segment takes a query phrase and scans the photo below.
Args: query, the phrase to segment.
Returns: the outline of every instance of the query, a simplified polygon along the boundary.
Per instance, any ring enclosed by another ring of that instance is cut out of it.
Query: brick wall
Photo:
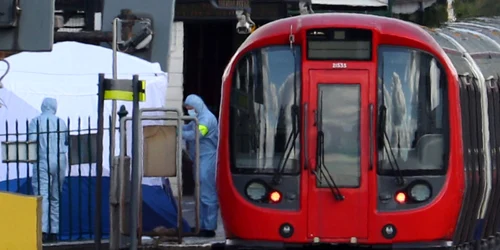
[[[166,104],[168,108],[176,108],[181,109],[183,101],[183,67],[184,37],[184,31],[183,22],[174,22],[172,29],[171,44],[170,59],[169,57],[168,77],[169,79],[167,92],[166,97]],[[176,178],[169,178],[170,184],[175,197],[177,195],[177,182]]]

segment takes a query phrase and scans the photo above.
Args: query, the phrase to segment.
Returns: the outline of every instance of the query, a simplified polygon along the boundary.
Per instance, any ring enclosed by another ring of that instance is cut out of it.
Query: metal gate
[[[150,232],[148,236],[158,236],[167,237],[181,243],[184,236],[191,236],[199,232],[199,197],[200,193],[199,186],[199,131],[196,131],[196,156],[194,160],[195,166],[194,176],[195,182],[195,204],[196,220],[195,232],[183,233],[182,194],[183,179],[182,174],[182,127],[185,121],[191,121],[198,125],[197,119],[192,117],[182,115],[182,111],[174,109],[141,109],[137,117],[123,117],[120,121],[120,155],[112,176],[112,184],[110,192],[110,202],[115,208],[119,208],[119,229],[120,239],[124,236],[128,239],[132,235],[139,235],[136,239],[130,238],[130,246],[137,244],[143,234],[141,225],[142,211],[141,207],[142,201],[141,183],[142,177],[160,177],[164,178],[175,177],[177,181],[177,225],[173,230]],[[132,157],[127,156],[127,122],[137,119],[137,125],[132,127]],[[158,124],[145,126],[141,125],[143,121],[176,121],[175,125]],[[127,244],[122,238],[119,245]],[[154,112],[158,112],[162,115],[150,115]],[[110,243],[115,243],[113,238]]]
[[[132,96],[132,116],[128,116],[124,106],[119,109],[120,123],[119,157],[111,159],[110,214],[110,249],[118,249],[122,247],[129,247],[135,250],[141,243],[141,237],[144,233],[142,227],[142,177],[177,178],[177,225],[172,228],[166,228],[152,232],[148,232],[147,236],[160,236],[170,238],[181,244],[183,236],[191,236],[199,233],[199,213],[200,209],[199,200],[200,193],[199,186],[199,142],[200,132],[195,129],[195,157],[194,161],[195,167],[194,173],[195,185],[195,230],[187,232],[183,229],[182,202],[182,187],[183,183],[182,174],[182,147],[183,143],[182,132],[185,121],[194,122],[196,127],[198,126],[198,119],[188,116],[183,116],[183,111],[176,109],[154,108],[139,109],[139,101],[145,99],[145,85],[135,74],[131,81],[105,79],[101,74],[100,79],[99,112],[103,111],[104,98],[127,100]],[[153,121],[156,123],[144,126],[143,121]],[[124,91],[133,93],[130,97],[123,96]],[[127,122],[131,121],[132,126],[129,131]],[[128,150],[128,143],[131,139],[131,151]],[[114,151],[111,145],[110,153]],[[173,125],[167,122],[174,121]],[[102,120],[98,126],[103,125]],[[102,137],[97,139],[102,142]]]

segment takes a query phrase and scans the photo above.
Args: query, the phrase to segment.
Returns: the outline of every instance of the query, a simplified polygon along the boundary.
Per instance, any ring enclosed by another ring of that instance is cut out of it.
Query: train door
[[[368,88],[369,72],[365,70],[310,70],[310,117],[315,117],[311,123],[312,127],[311,135],[315,135],[308,141],[311,152],[315,152],[315,157],[309,157],[312,170],[309,177],[308,213],[308,236],[312,238],[319,237],[320,241],[328,239],[344,240],[362,239],[368,237],[368,201],[367,176],[369,160],[368,133]]]

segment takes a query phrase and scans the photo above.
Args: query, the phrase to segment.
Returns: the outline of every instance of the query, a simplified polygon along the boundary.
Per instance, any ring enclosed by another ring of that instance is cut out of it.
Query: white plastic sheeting
[[[7,106],[0,109],[0,141],[6,141],[6,132],[12,135],[8,139],[12,141],[16,139],[13,135],[16,131],[15,122],[19,120],[18,129],[19,133],[26,133],[26,121],[40,114],[40,107],[42,100],[46,97],[52,97],[58,100],[57,116],[66,121],[69,117],[71,134],[77,134],[78,126],[78,119],[81,118],[80,126],[83,134],[89,126],[88,121],[90,116],[90,127],[95,130],[90,133],[96,133],[97,125],[97,107],[98,73],[105,73],[106,78],[112,78],[112,50],[103,47],[72,42],[63,42],[55,44],[52,52],[25,52],[14,55],[5,59],[11,64],[10,72],[3,80],[4,88],[0,90],[0,98],[4,100]],[[141,80],[146,80],[146,101],[140,104],[141,108],[160,108],[164,106],[168,80],[167,73],[161,71],[159,63],[152,63],[124,53],[118,53],[118,79],[132,79],[132,75],[137,74]],[[15,164],[9,164],[9,170],[7,174],[7,164],[0,163],[0,182],[7,179],[25,178],[28,170],[27,164],[21,164],[21,170],[18,176]],[[109,176],[109,132],[105,131],[103,147],[103,176]],[[78,168],[86,175],[91,168],[91,174],[95,176],[95,164],[78,166],[72,169],[71,176],[78,176]],[[109,128],[109,117],[111,113],[111,101],[106,101],[104,113],[104,127]],[[143,184],[154,185],[162,185],[161,178],[144,178]],[[125,104],[130,116],[132,111],[132,102],[118,102],[118,107]],[[117,130],[116,155],[119,151],[118,145],[119,134]],[[0,72],[4,72],[7,67],[0,63]],[[130,140],[128,140],[128,152],[131,148]],[[9,125],[6,129],[6,120]],[[18,140],[23,140],[24,135]]]

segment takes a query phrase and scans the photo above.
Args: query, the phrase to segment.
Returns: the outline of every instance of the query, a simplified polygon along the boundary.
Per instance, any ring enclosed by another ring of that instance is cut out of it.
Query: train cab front
[[[232,77],[225,82],[231,93],[224,92],[220,120],[220,137],[217,182],[223,220],[227,238],[236,241],[240,240],[257,241],[265,245],[280,244],[284,241],[293,242],[306,242],[306,215],[304,205],[303,183],[300,153],[301,131],[300,116],[301,86],[302,82],[300,74],[301,62],[301,46],[292,47],[287,44],[262,47],[248,52],[237,61]]]
[[[461,140],[456,136],[452,138],[451,133],[460,134],[459,111],[456,81],[449,64],[427,39],[422,38],[424,32],[408,25],[413,30],[404,35],[394,31],[386,33],[390,26],[387,22],[385,32],[375,28],[313,28],[306,32],[307,56],[303,72],[308,74],[308,83],[304,90],[304,103],[309,107],[305,118],[308,122],[308,138],[302,148],[308,149],[309,166],[307,187],[308,220],[307,233],[312,242],[348,243],[354,244],[417,247],[429,248],[450,246],[461,206],[464,175],[461,157]]]
[[[227,238],[234,241],[251,242],[309,244],[402,245],[420,247],[445,246],[450,244],[461,206],[464,175],[460,152],[460,138],[449,136],[453,133],[460,134],[459,111],[456,88],[450,66],[433,46],[417,39],[394,33],[387,35],[375,28],[327,27],[323,21],[314,27],[302,19],[303,32],[295,36],[299,43],[265,46],[250,50],[233,62],[231,77],[224,84],[220,124],[218,187],[222,215]],[[415,33],[423,32],[407,24]]]

